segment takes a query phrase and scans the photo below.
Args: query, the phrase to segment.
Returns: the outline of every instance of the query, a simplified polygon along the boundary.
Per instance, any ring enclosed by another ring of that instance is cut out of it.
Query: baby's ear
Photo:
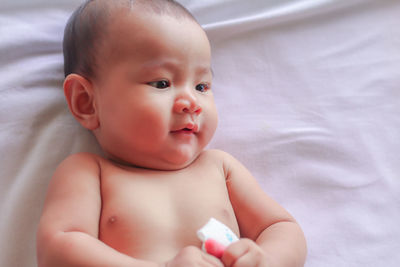
[[[99,126],[99,122],[97,114],[96,106],[94,98],[94,92],[92,84],[85,78],[80,75],[75,74],[71,74],[66,77],[64,84],[64,93],[70,110],[73,115],[79,122],[82,126],[90,130],[96,130]]]

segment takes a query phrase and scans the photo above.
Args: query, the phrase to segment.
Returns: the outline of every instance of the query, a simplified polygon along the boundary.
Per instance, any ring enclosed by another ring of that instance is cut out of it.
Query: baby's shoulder
[[[79,162],[94,162],[92,161],[98,162],[101,158],[100,156],[93,153],[85,152],[78,152],[80,153],[75,153],[70,155],[66,158],[65,158],[63,162],[67,162],[66,163],[78,161]]]
[[[217,158],[223,160],[230,160],[234,158],[232,155],[225,151],[218,149],[207,149],[209,150],[205,150],[201,153],[209,157],[212,157]]]
[[[219,165],[223,167],[229,166],[235,159],[233,156],[226,152],[218,149],[208,149],[210,150],[205,150],[200,154],[199,159],[209,161],[207,162],[212,162]]]
[[[68,171],[68,172],[72,171],[76,172],[87,171],[95,171],[95,172],[99,171],[100,165],[102,158],[96,154],[84,152],[80,152],[80,153],[71,154],[61,162],[57,169],[61,169],[63,171]]]
[[[202,152],[201,157],[204,157],[208,159],[208,162],[213,162],[217,164],[222,167],[226,175],[232,172],[233,171],[240,169],[245,169],[244,165],[232,155],[224,151],[216,149],[209,149],[211,150],[206,150]]]
[[[201,152],[198,158],[199,160],[204,161],[209,161],[218,162],[222,161],[227,153],[221,150],[215,149],[209,149]]]
[[[53,191],[62,190],[59,188],[98,188],[100,183],[100,179],[101,173],[99,163],[99,156],[93,154],[87,153],[78,153],[69,156],[60,163],[56,169],[52,177],[50,187]]]

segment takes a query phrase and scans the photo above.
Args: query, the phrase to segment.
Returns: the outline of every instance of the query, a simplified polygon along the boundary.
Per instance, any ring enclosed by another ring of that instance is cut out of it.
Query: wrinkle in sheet
[[[254,14],[244,14],[233,18],[212,23],[208,23],[203,25],[207,33],[214,41],[234,35],[242,34],[243,32],[256,30],[262,27],[270,27],[278,24],[281,26],[284,24],[311,17],[315,15],[321,16],[326,13],[336,12],[353,6],[357,6],[361,1],[365,4],[373,0],[364,0],[345,1],[341,0],[337,1],[331,0],[301,0],[297,1],[290,1],[280,2],[280,4],[264,11],[259,10]],[[224,35],[218,35],[218,31],[224,30]]]

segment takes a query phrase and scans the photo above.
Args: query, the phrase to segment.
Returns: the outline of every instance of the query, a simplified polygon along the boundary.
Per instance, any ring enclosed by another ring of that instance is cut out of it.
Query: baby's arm
[[[306,243],[302,230],[291,215],[283,208],[273,200],[266,195],[256,181],[245,167],[230,155],[223,152],[219,152],[224,161],[224,168],[227,186],[233,208],[239,224],[242,239],[228,247],[225,251],[221,259],[225,266],[244,266],[248,267],[253,266],[303,266],[305,261],[306,253]]]
[[[158,266],[158,264],[149,262],[140,261],[126,255],[122,254],[101,242],[98,238],[101,207],[100,180],[100,171],[98,163],[94,155],[86,154],[77,154],[66,159],[57,169],[49,186],[48,193],[45,203],[37,235],[38,264],[40,267],[49,266],[125,266]]]

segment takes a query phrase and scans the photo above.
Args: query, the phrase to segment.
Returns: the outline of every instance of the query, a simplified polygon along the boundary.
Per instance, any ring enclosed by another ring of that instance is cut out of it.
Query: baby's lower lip
[[[192,135],[197,133],[192,129],[184,128],[183,129],[172,131],[170,132],[174,134],[185,135]]]
[[[179,129],[181,130],[172,131],[172,133],[179,133],[188,134],[192,134],[194,133],[193,130],[187,129]]]

